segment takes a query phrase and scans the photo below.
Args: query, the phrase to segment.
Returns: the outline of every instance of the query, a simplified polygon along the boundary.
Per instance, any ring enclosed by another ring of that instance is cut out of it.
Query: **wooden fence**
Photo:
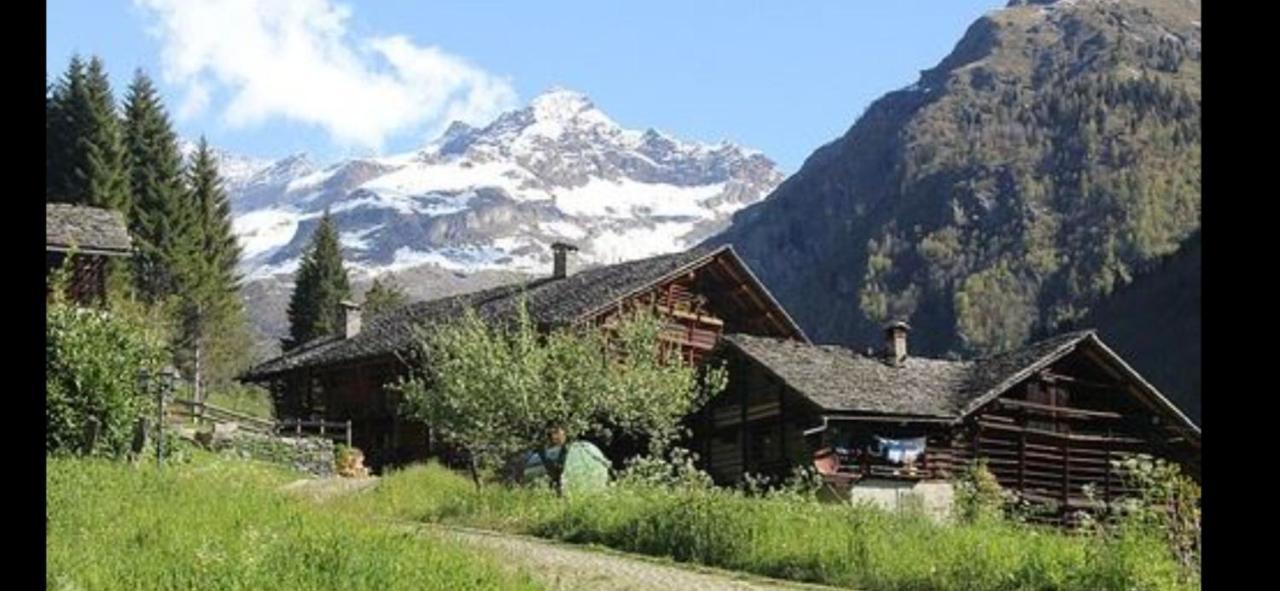
[[[234,411],[204,402],[182,399],[173,399],[170,411],[173,416],[188,418],[197,422],[207,421],[213,423],[236,423],[240,428],[267,435],[317,436],[345,440],[347,446],[352,446],[352,421],[305,420],[298,418],[274,421]]]
[[[298,418],[281,420],[276,423],[277,433],[282,434],[292,433],[298,436],[307,435],[315,435],[332,438],[343,433],[347,447],[352,445],[352,420],[342,421],[306,420]]]

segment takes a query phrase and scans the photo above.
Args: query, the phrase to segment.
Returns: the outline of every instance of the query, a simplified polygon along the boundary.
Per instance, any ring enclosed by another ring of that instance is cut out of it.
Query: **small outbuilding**
[[[100,304],[105,296],[107,262],[112,259],[132,256],[132,244],[123,215],[117,211],[95,207],[58,203],[46,203],[46,276],[63,267],[70,255],[71,265],[67,284],[68,298],[83,305]]]

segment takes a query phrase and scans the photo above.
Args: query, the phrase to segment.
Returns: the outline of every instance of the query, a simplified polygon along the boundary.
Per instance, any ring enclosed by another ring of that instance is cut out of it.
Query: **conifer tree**
[[[84,194],[75,183],[75,171],[83,166],[81,157],[82,153],[77,147],[87,125],[85,118],[89,110],[84,61],[77,55],[72,55],[66,71],[54,86],[48,101],[46,155],[48,165],[46,171],[46,200],[52,202],[82,203]]]
[[[55,120],[57,111],[53,97],[53,87],[46,81],[46,202],[53,202],[53,179],[57,166],[55,157],[56,143],[54,132],[56,124]]]
[[[78,172],[86,204],[122,211],[127,218],[130,212],[130,196],[128,184],[128,173],[122,142],[119,114],[103,61],[96,56],[91,59],[86,75],[85,84],[88,101],[87,124],[84,135],[80,139],[84,152],[83,161],[83,170]]]
[[[350,286],[343,264],[338,234],[330,212],[326,209],[312,237],[295,277],[295,287],[287,311],[290,324],[290,336],[282,342],[283,348],[287,350],[320,336],[336,332],[340,322],[340,303],[350,297]]]
[[[129,217],[131,233],[137,244],[137,252],[134,257],[135,275],[140,293],[148,301],[157,301],[177,292],[176,266],[182,265],[187,252],[197,249],[196,214],[193,202],[185,197],[182,182],[182,160],[176,137],[164,108],[149,78],[139,69],[130,85],[126,97],[124,131],[125,152],[130,173],[129,186],[135,206]]]
[[[392,278],[385,282],[376,277],[364,295],[363,312],[367,318],[371,319],[403,306],[408,300],[407,294]]]
[[[117,109],[103,62],[97,57],[92,58],[87,66],[78,56],[72,56],[66,72],[53,89],[47,100],[46,125],[46,201],[76,203],[116,209],[128,214],[129,194],[125,183],[126,165],[123,155]]]
[[[196,248],[180,251],[176,273],[180,339],[177,344],[178,361],[196,385],[196,396],[202,398],[208,384],[220,385],[230,380],[235,371],[243,367],[250,346],[243,304],[239,296],[239,277],[236,271],[241,251],[232,230],[230,205],[218,171],[218,162],[203,136],[186,170],[185,198],[196,215],[189,235]]]
[[[208,262],[210,277],[221,290],[230,293],[236,291],[240,279],[236,270],[242,252],[233,231],[230,202],[219,173],[217,160],[203,135],[192,158],[187,175],[187,184],[196,209],[203,257]]]

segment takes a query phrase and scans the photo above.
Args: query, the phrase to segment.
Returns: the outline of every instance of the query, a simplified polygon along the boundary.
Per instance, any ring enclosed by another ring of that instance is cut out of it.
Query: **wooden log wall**
[[[709,403],[700,414],[695,426],[695,435],[705,468],[718,483],[733,483],[746,473],[785,477],[794,466],[807,464],[812,461],[812,453],[801,432],[815,420],[810,409],[781,383],[755,365],[747,363],[735,356],[728,357],[730,382],[725,392]]]
[[[956,460],[967,462],[975,458],[985,458],[989,468],[1003,488],[1019,492],[1025,499],[1058,509],[1057,513],[1046,518],[1060,520],[1066,517],[1066,511],[1104,509],[1108,503],[1136,494],[1128,474],[1114,463],[1139,452],[1179,463],[1186,458],[1170,441],[1175,435],[1132,399],[1119,384],[1097,381],[1096,377],[1070,377],[1047,372],[1020,385],[975,413],[959,434],[953,449]],[[1092,497],[1085,493],[1091,487]]]
[[[85,306],[97,306],[105,303],[107,257],[95,255],[79,254],[72,258],[66,288],[66,295],[69,300]],[[46,251],[46,276],[63,266],[67,254],[60,252],[52,252]],[[45,297],[49,297],[50,293],[47,286]]]

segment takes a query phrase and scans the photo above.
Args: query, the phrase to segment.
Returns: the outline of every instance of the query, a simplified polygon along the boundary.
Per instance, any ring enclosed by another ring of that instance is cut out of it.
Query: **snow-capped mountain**
[[[244,271],[250,280],[293,271],[321,213],[329,208],[337,223],[350,267],[358,277],[429,264],[460,273],[494,270],[542,273],[550,269],[550,243],[568,240],[581,248],[576,264],[609,263],[684,249],[727,226],[732,213],[765,197],[784,177],[763,154],[725,142],[713,145],[683,141],[651,129],[644,131],[623,129],[578,92],[554,89],[534,98],[526,108],[503,114],[482,129],[455,122],[440,137],[419,150],[401,155],[346,160],[320,168],[302,154],[271,162],[223,155],[223,168],[235,215],[234,226],[244,249]]]

